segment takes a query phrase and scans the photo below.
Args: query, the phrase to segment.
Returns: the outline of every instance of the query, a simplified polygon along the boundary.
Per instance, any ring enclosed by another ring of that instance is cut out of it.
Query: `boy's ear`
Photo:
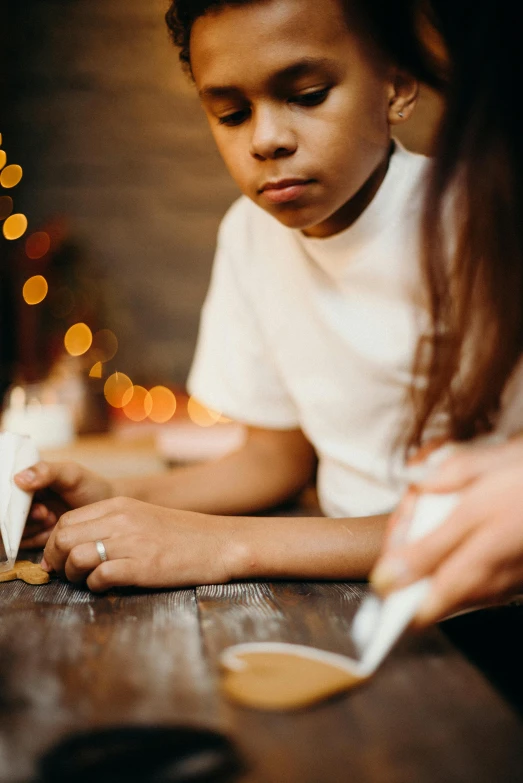
[[[406,121],[411,115],[416,105],[418,96],[419,86],[417,81],[408,72],[400,70],[396,70],[390,83],[389,100],[388,120],[391,125],[399,124]]]

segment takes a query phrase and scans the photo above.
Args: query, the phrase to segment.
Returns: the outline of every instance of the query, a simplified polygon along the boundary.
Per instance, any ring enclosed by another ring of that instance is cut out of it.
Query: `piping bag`
[[[7,432],[2,432],[0,436],[0,573],[13,568],[18,553],[22,535],[32,499],[32,494],[21,489],[14,483],[13,478],[18,472],[30,467],[39,461],[39,456],[37,448],[34,442],[30,437]]]
[[[227,648],[221,653],[220,662],[223,670],[222,689],[230,699],[245,706],[268,710],[294,710],[306,707],[352,687],[368,679],[380,665],[413,619],[427,596],[430,588],[430,578],[426,578],[392,593],[384,599],[372,592],[364,599],[353,620],[351,636],[359,655],[358,659],[310,647],[285,643],[266,642],[241,644]],[[459,493],[439,494],[425,494],[419,495],[408,531],[405,536],[405,542],[417,540],[436,529],[444,522],[459,500]],[[456,448],[449,444],[432,452],[424,462],[408,467],[408,481],[420,481],[427,473],[445,460]]]

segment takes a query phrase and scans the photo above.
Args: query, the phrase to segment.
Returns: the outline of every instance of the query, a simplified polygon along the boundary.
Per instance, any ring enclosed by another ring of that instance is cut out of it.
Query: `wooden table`
[[[57,580],[37,588],[18,582],[0,584],[0,782],[25,783],[31,779],[38,756],[70,732],[97,727],[134,724],[190,724],[222,730],[234,740],[248,767],[241,783],[516,783],[523,780],[523,719],[477,669],[455,648],[438,628],[417,637],[406,637],[367,685],[315,708],[295,714],[261,713],[233,706],[222,699],[217,686],[217,656],[227,645],[254,640],[292,641],[352,655],[349,625],[366,589],[363,584],[259,582],[149,592],[122,590],[99,596]],[[82,459],[89,467],[100,468],[100,457],[122,470],[117,443],[94,438],[85,440],[71,453],[53,455],[59,458]],[[124,465],[129,472],[154,468],[155,453],[142,443]],[[476,628],[477,649],[481,648],[481,629]]]
[[[366,588],[357,584],[317,583],[248,583],[151,592],[121,591],[99,596],[56,580],[36,588],[17,582],[0,585],[0,780],[15,783],[30,780],[36,758],[52,744],[73,730],[124,724],[194,724],[220,729],[233,737],[249,768],[241,780],[250,783],[485,783],[513,783],[523,780],[523,722],[480,673],[435,629],[421,636],[404,639],[368,685],[299,714],[266,714],[232,706],[221,699],[216,682],[216,655],[229,644],[253,640],[280,640],[311,644],[337,652],[352,653],[348,635],[351,618]]]

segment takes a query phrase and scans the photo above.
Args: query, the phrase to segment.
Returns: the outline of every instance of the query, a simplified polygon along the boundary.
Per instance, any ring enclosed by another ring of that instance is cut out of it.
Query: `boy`
[[[380,56],[359,16],[357,0],[237,0],[233,2],[178,0],[166,15],[184,62],[189,66],[220,153],[244,195],[222,221],[210,291],[203,311],[199,342],[189,382],[190,391],[208,405],[249,425],[244,448],[218,461],[141,479],[108,481],[74,465],[40,464],[17,482],[26,489],[50,488],[71,508],[52,531],[56,518],[46,505],[35,506],[26,534],[26,545],[46,545],[43,564],[99,592],[116,585],[173,586],[260,577],[359,578],[367,575],[378,553],[383,526],[403,487],[390,471],[392,445],[400,426],[416,335],[418,209],[426,161],[390,143],[390,128],[408,117],[416,104],[416,82]],[[312,477],[318,455],[318,487],[323,510],[332,518],[288,519],[232,516],[264,509],[296,494]]]

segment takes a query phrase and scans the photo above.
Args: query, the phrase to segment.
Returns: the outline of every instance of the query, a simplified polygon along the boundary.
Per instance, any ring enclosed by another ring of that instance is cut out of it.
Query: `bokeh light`
[[[102,362],[98,361],[91,368],[89,373],[89,377],[96,378],[102,378],[103,370]]]
[[[5,238],[9,240],[14,240],[20,238],[26,231],[28,223],[26,216],[21,213],[15,213],[7,218],[3,224],[3,233]]]
[[[110,329],[101,329],[95,333],[93,338],[92,349],[101,362],[108,362],[116,355],[118,348],[118,340],[115,334]]]
[[[118,408],[122,408],[131,400],[133,393],[133,385],[131,380],[126,374],[119,372],[114,372],[106,381],[104,387],[104,394],[107,401],[112,407]]]
[[[84,323],[76,323],[67,330],[64,340],[64,344],[67,351],[71,356],[79,356],[85,353],[90,348],[92,341],[92,333],[89,327]]]
[[[22,168],[17,164],[11,164],[2,169],[0,176],[0,185],[5,188],[11,188],[16,186],[22,178],[23,174]]]
[[[5,165],[7,160],[7,156],[5,152],[5,151],[0,149],[0,169],[2,169]]]
[[[194,397],[190,397],[187,404],[187,409],[190,419],[199,426],[204,427],[208,427],[212,426],[218,422],[221,416],[221,413],[208,408],[201,403]]]
[[[174,393],[164,386],[156,386],[151,389],[149,393],[152,403],[151,409],[148,415],[151,420],[157,423],[164,423],[170,420],[173,416],[176,410],[176,399]]]
[[[35,260],[39,259],[46,255],[50,248],[50,237],[46,232],[40,231],[42,232],[36,232],[32,234],[27,238],[25,246],[26,254],[30,259]]]
[[[48,284],[45,278],[39,274],[28,279],[24,284],[22,292],[24,300],[28,305],[36,305],[43,301],[47,295],[48,291]]]
[[[151,413],[153,406],[153,400],[151,394],[144,387],[137,385],[133,386],[133,391],[131,399],[123,406],[123,410],[126,416],[131,420],[136,422],[143,421]]]
[[[3,220],[8,217],[12,213],[13,207],[13,199],[9,196],[0,196],[0,220]]]

